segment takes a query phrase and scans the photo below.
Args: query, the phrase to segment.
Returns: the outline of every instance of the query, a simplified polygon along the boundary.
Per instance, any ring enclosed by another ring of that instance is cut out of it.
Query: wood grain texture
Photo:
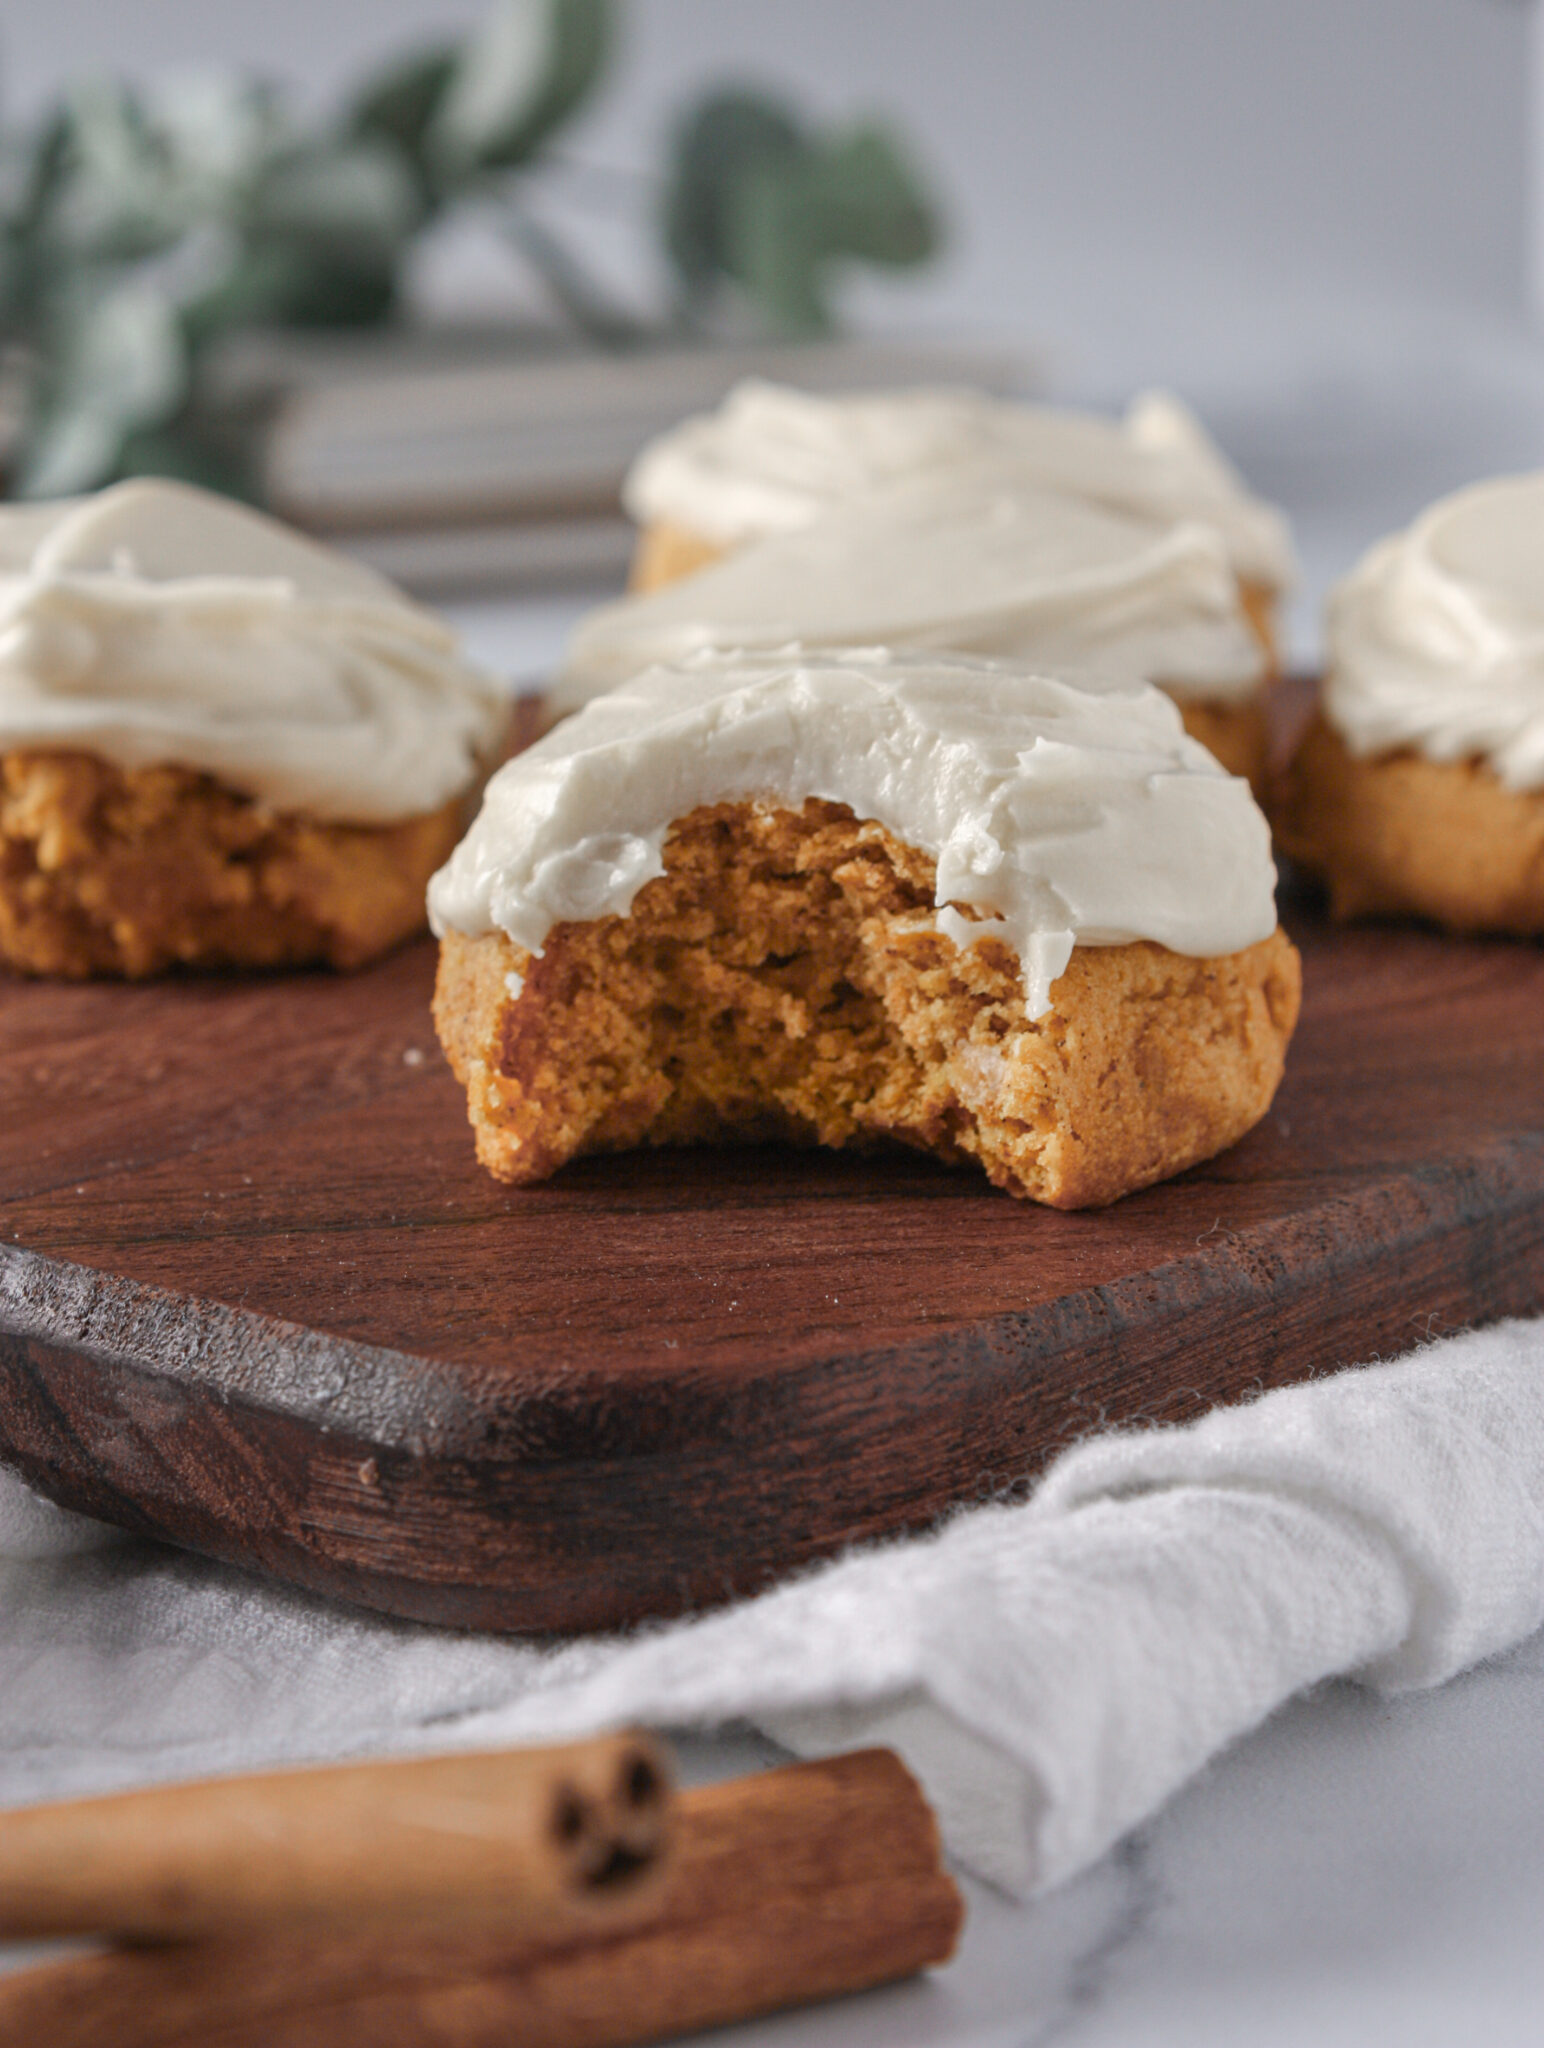
[[[535,1190],[505,1189],[475,1167],[462,1101],[428,1026],[433,948],[421,943],[359,976],[188,980],[145,987],[0,985],[0,1453],[63,1503],[340,1597],[435,1621],[520,1631],[606,1626],[741,1594],[853,1541],[925,1525],[949,1506],[1021,1486],[1064,1444],[1106,1419],[1168,1419],[1544,1301],[1544,949],[1525,943],[1454,942],[1411,928],[1331,930],[1300,905],[1288,917],[1305,954],[1306,1006],[1283,1089],[1267,1122],[1221,1159],[1100,1213],[1052,1214],[910,1154],[852,1157],[768,1150],[638,1154],[582,1162]]]

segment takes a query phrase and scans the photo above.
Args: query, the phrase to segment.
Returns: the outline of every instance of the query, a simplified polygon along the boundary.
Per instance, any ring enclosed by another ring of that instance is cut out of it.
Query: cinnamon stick
[[[49,1966],[0,1982],[0,2041],[78,2048],[370,2048],[623,2048],[889,1982],[948,1959],[962,1923],[962,1901],[940,1863],[934,1818],[915,1783],[892,1752],[869,1750],[679,1794],[673,1858],[646,1917],[547,1943],[477,1931],[392,1942],[375,1931],[338,1931],[324,1940],[202,1943],[179,1949],[124,1951]]]
[[[23,1809],[0,1815],[0,1940],[100,1932],[145,1941],[228,1935],[333,1920],[497,1925],[501,1936],[591,1920],[637,1891],[664,1851],[669,1803],[668,1763],[660,1746],[650,1737],[627,1733],[549,1749],[457,1755],[259,1774]]]

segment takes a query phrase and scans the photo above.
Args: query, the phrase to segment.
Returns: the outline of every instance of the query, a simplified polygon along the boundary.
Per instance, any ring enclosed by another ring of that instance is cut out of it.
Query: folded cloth
[[[748,1719],[801,1754],[887,1741],[917,1770],[959,1861],[1021,1895],[1068,1878],[1148,1815],[1214,1753],[1301,1689],[1336,1674],[1389,1690],[1431,1685],[1523,1638],[1544,1621],[1544,1324],[1511,1323],[1213,1412],[1194,1425],[1096,1436],[1062,1456],[1026,1503],[963,1512],[934,1535],[854,1554],[738,1607],[669,1627],[551,1647],[460,1636],[346,1611],[206,1562],[141,1545],[52,1558],[32,1556],[0,1567],[0,1798],[15,1800],[295,1757],[550,1738],[629,1720],[684,1728]],[[0,1532],[17,1511],[0,1499]]]

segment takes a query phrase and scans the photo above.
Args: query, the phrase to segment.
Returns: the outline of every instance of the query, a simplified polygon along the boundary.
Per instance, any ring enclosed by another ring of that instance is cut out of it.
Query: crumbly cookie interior
[[[1258,802],[1262,800],[1267,783],[1270,737],[1266,701],[1263,691],[1239,704],[1223,704],[1177,697],[1176,704],[1187,732],[1207,748],[1225,769],[1248,780]]]
[[[427,880],[452,850],[461,829],[459,804],[388,825],[333,824],[275,810],[207,775],[173,764],[126,770],[86,752],[19,750],[0,755],[0,962],[24,973],[75,978],[99,975],[141,978],[177,965],[273,967],[326,963],[340,968],[358,967],[422,927]]]
[[[665,846],[666,874],[644,885],[629,915],[557,925],[535,957],[500,934],[445,937],[434,1009],[440,1037],[467,1094],[480,1160],[501,1180],[538,1182],[577,1154],[637,1146],[757,1139],[845,1147],[895,1139],[955,1162],[973,1161],[1009,1193],[1067,1208],[1101,1204],[1202,1160],[1240,1138],[1265,1112],[1278,1083],[1300,996],[1297,953],[1281,932],[1226,958],[1192,959],[1148,943],[1077,949],[1045,1017],[1026,1017],[1016,956],[996,939],[962,949],[935,930],[933,860],[840,805],[812,800],[797,810],[746,802],[703,807],[675,824]]]

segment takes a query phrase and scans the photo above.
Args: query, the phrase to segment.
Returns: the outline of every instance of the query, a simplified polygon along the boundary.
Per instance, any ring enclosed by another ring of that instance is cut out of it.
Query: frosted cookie
[[[889,486],[842,504],[790,532],[749,544],[687,579],[598,609],[574,631],[548,703],[559,716],[652,663],[676,663],[702,647],[769,651],[786,644],[959,650],[1030,665],[1095,686],[1154,681],[1177,699],[1190,728],[1232,772],[1262,778],[1267,744],[1263,691],[1269,662],[1246,613],[1225,547],[1215,529],[1192,523],[1163,527],[1026,486],[1013,467],[994,461]]]
[[[1277,826],[1286,851],[1326,881],[1336,916],[1413,912],[1455,929],[1544,935],[1544,473],[1482,483],[1438,502],[1406,532],[1377,544],[1330,597],[1327,620],[1327,668],[1320,709],[1279,791]]]
[[[452,632],[372,572],[246,508],[183,484],[149,480],[118,485],[86,500],[0,509],[0,963],[34,974],[144,976],[175,965],[359,965],[422,926],[425,883],[459,838],[467,800],[496,749],[509,713],[499,686],[460,659]]]
[[[1185,735],[1173,703],[1149,687],[1101,695],[988,661],[795,651],[776,658],[704,655],[677,669],[656,668],[592,702],[494,775],[475,825],[430,888],[431,923],[442,940],[435,1023],[467,1098],[480,1160],[502,1180],[536,1182],[577,1154],[642,1145],[754,1138],[844,1146],[896,1138],[954,1161],[974,1159],[1001,1188],[1064,1208],[1101,1204],[1207,1158],[1242,1136],[1270,1105],[1298,1008],[1299,960],[1276,924],[1268,830],[1246,787]]]
[[[1275,659],[1275,601],[1296,576],[1293,548],[1284,515],[1252,494],[1192,413],[1167,393],[1141,395],[1120,420],[1085,412],[999,400],[973,390],[927,388],[822,396],[752,378],[737,385],[716,412],[691,418],[646,446],[624,481],[624,506],[641,528],[632,581],[642,591],[689,574],[738,547],[807,525],[830,509],[892,483],[943,478],[983,460],[1005,461],[1024,485],[1162,526],[1194,521],[1217,533],[1239,582],[1246,608]]]

